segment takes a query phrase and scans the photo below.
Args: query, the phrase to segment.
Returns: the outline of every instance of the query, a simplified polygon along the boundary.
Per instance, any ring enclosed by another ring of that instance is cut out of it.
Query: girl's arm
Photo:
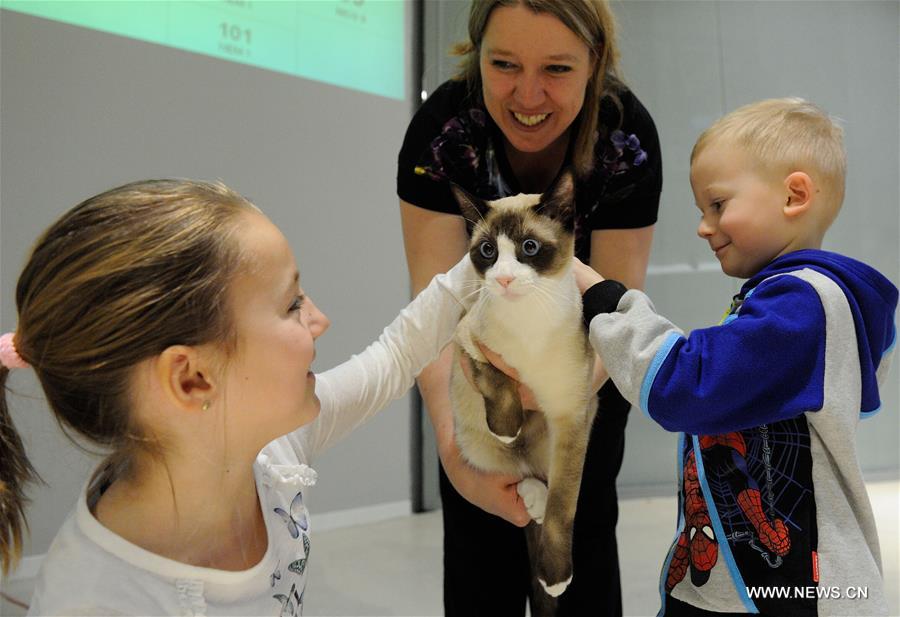
[[[430,283],[364,351],[338,366],[316,376],[316,393],[322,406],[320,415],[314,422],[292,433],[289,438],[296,440],[307,456],[312,456],[331,445],[395,399],[406,393],[422,369],[435,359],[451,339],[464,309],[471,303],[469,294],[475,275],[470,259],[466,256],[447,273],[436,276]]]

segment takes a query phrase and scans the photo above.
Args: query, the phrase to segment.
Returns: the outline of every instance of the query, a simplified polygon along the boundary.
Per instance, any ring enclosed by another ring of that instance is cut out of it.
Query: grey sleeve
[[[648,296],[639,290],[628,290],[621,298],[614,312],[597,314],[589,323],[589,336],[591,344],[602,360],[612,380],[626,399],[646,412],[646,401],[642,401],[642,392],[649,375],[651,384],[655,365],[663,360],[674,342],[683,336],[683,331],[656,312]]]

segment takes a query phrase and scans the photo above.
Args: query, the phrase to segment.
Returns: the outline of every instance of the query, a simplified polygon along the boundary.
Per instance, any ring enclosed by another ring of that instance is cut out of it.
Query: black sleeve
[[[619,95],[622,105],[621,113],[611,102],[604,102],[601,113],[601,121],[606,128],[605,135],[597,145],[594,177],[605,183],[597,200],[597,205],[588,221],[590,229],[631,229],[653,225],[657,220],[659,201],[662,185],[662,165],[659,139],[655,125],[649,113],[633,93],[626,90]]]
[[[436,89],[417,111],[410,122],[398,157],[397,180],[397,194],[399,198],[413,205],[434,211],[456,214],[460,214],[460,209],[452,194],[447,180],[426,169],[433,142],[440,136],[447,121],[454,116],[456,93],[459,83],[447,82]]]
[[[622,296],[626,293],[627,289],[625,286],[617,281],[608,279],[594,285],[585,291],[582,298],[583,304],[583,317],[585,324],[589,327],[592,319],[597,315],[603,313],[609,313],[615,311]]]

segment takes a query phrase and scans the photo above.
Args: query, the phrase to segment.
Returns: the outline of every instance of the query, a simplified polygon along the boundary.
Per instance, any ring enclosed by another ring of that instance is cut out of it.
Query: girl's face
[[[315,341],[330,325],[328,318],[304,295],[299,283],[299,275],[294,256],[286,239],[276,226],[260,213],[248,213],[238,235],[245,262],[229,289],[238,344],[236,351],[225,364],[223,408],[228,417],[227,425],[235,438],[260,446],[313,420],[319,414],[320,404],[315,394],[315,378],[310,368],[315,356]]]
[[[520,152],[533,153],[541,152],[566,136],[568,129],[581,110],[593,65],[589,47],[552,14],[536,13],[522,5],[494,8],[489,18],[480,49],[480,67],[486,108],[510,145]]]

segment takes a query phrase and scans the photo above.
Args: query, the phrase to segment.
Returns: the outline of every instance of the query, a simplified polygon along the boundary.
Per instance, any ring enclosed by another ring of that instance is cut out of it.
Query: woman
[[[411,120],[399,157],[398,188],[406,252],[414,295],[437,273],[447,271],[467,250],[467,228],[449,189],[450,180],[485,199],[546,190],[565,166],[576,171],[576,255],[603,275],[640,289],[644,282],[662,182],[660,152],[655,126],[648,112],[618,78],[614,18],[605,0],[474,0],[469,13],[469,42],[457,47],[463,59],[460,73],[435,91]],[[448,350],[419,376],[419,387],[434,426],[441,462],[440,484],[444,517],[444,600],[446,615],[522,615],[530,577],[522,527],[530,520],[516,493],[517,477],[483,475],[465,465],[454,443],[448,385],[452,351]],[[617,515],[615,480],[622,460],[628,405],[610,382],[599,391],[600,407],[592,431],[575,523],[574,580],[559,600],[558,614],[622,614],[615,530]]]

